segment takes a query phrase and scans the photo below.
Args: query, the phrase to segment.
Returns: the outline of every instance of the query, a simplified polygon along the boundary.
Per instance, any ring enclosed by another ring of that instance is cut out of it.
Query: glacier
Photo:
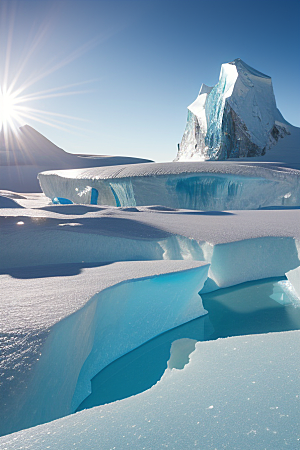
[[[229,63],[222,64],[219,81],[214,87],[209,87],[203,84],[197,98],[188,108],[187,123],[175,161],[196,160],[225,160],[234,158],[257,157],[265,155],[280,140],[291,133],[293,127],[282,116],[277,108],[271,78],[251,67],[238,58]]]
[[[180,163],[134,164],[134,167],[126,166],[43,172],[38,175],[41,187],[46,196],[56,203],[58,198],[63,198],[62,203],[69,201],[76,203],[107,205],[122,207],[160,204],[168,207],[201,210],[221,210],[256,209],[273,206],[300,206],[300,172],[292,168],[273,164],[251,163],[191,162]]]

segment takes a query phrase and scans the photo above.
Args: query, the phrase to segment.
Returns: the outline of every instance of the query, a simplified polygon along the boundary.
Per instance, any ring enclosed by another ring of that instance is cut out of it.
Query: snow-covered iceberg
[[[80,203],[119,206],[161,205],[173,208],[181,208],[199,210],[221,210],[256,209],[273,206],[300,206],[300,171],[275,165],[258,163],[232,163],[215,161],[211,162],[151,163],[85,169],[43,172],[38,175],[41,187],[46,196],[56,203],[60,197],[62,202],[71,201],[75,203]]]
[[[233,62],[222,64],[219,81],[214,87],[209,87],[203,84],[197,98],[188,108],[188,114],[186,128],[175,161],[196,160],[225,160],[230,158],[253,157],[264,155],[280,139],[289,134],[292,127],[285,120],[277,108],[271,78],[249,66],[240,59],[235,59]]]

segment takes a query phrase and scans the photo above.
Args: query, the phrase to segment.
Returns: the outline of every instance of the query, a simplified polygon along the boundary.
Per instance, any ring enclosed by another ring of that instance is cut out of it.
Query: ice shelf
[[[138,164],[134,167],[124,166],[105,168],[96,168],[65,171],[58,171],[44,172],[39,174],[40,185],[45,195],[56,202],[58,197],[77,203],[119,206],[162,205],[167,207],[204,210],[256,209],[273,206],[300,206],[300,171],[274,165],[252,164],[245,164],[207,163],[195,162],[193,163],[184,163]]]

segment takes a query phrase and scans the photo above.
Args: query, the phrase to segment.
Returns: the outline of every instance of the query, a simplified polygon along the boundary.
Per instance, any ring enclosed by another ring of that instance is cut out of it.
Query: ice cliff
[[[230,158],[253,157],[264,155],[281,138],[290,133],[288,121],[286,122],[277,108],[271,78],[249,66],[240,59],[235,59],[233,62],[222,64],[219,81],[214,87],[209,87],[203,84],[197,98],[188,108],[187,123],[175,161],[196,160],[225,160]]]

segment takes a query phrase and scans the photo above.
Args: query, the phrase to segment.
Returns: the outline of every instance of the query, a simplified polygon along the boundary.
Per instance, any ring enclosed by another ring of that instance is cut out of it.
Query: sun
[[[15,108],[16,104],[16,102],[15,98],[13,94],[9,94],[6,90],[1,87],[0,88],[0,131],[2,128],[5,129],[9,127],[12,127],[18,115]]]

